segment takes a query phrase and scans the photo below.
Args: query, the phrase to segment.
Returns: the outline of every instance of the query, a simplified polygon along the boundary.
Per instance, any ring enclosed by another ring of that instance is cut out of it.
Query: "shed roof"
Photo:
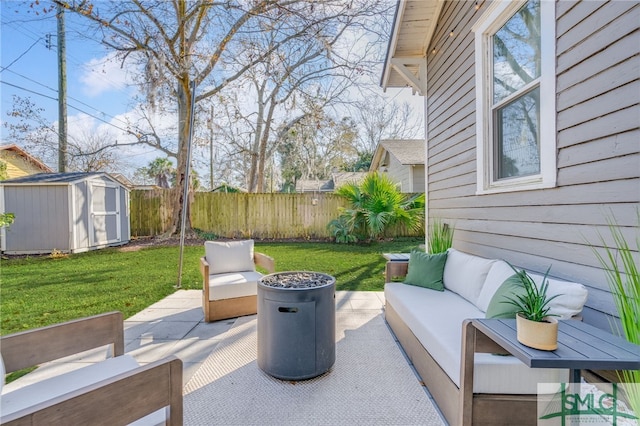
[[[3,184],[30,184],[41,183],[45,184],[68,183],[72,183],[88,179],[92,177],[103,176],[107,176],[110,180],[117,181],[106,173],[100,172],[68,172],[64,173],[41,173],[7,180],[0,182]]]
[[[381,140],[376,149],[371,164],[370,170],[376,170],[378,167],[384,156],[385,152],[388,152],[392,155],[403,165],[425,165],[425,141],[422,139],[412,139],[410,140]]]

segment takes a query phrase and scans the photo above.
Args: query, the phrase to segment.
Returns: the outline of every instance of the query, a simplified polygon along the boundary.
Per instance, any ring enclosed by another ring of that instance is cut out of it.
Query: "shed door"
[[[90,182],[89,187],[90,206],[89,237],[89,245],[92,247],[121,241],[120,214],[120,188],[118,185],[105,182]]]

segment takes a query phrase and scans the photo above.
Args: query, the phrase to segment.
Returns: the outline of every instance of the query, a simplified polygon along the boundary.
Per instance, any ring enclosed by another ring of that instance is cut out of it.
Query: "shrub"
[[[330,229],[337,230],[340,225],[340,235],[350,234],[349,240],[362,240],[366,239],[373,240],[379,238],[387,228],[394,225],[401,224],[411,230],[416,230],[423,226],[425,213],[425,201],[424,194],[410,195],[399,192],[397,185],[388,176],[375,173],[369,173],[360,184],[349,183],[337,189],[336,193],[347,199],[350,204],[348,208],[342,209],[339,219],[329,224]]]

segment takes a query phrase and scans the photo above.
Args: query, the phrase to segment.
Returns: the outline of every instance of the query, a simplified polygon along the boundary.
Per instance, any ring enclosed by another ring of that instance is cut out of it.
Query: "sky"
[[[31,8],[32,0],[0,0],[0,97],[1,103],[0,122],[6,121],[7,114],[13,107],[13,96],[29,97],[39,107],[44,109],[43,116],[52,123],[58,121],[58,101],[57,23],[55,12],[42,13],[43,8],[50,5],[51,1],[41,0],[35,8]],[[108,61],[112,54],[101,44],[99,39],[87,31],[84,21],[68,12],[65,16],[66,37],[68,137],[80,137],[86,131],[107,131],[120,141],[126,141],[127,137],[123,130],[127,127],[125,118],[135,113],[132,100],[135,90],[126,71],[117,61]],[[163,153],[146,146],[138,146],[122,152],[130,169],[123,173],[130,175],[135,168],[144,166],[157,157],[164,157]],[[424,109],[422,97],[412,95],[410,89],[389,89],[387,95],[389,100],[407,101],[420,112]],[[1,144],[15,143],[7,139],[8,133],[6,128],[1,126]]]
[[[52,123],[58,121],[58,79],[57,24],[55,13],[38,13],[28,6],[32,1],[4,0],[0,3],[0,67],[0,93],[1,103],[0,120],[4,122],[8,113],[13,107],[13,95],[28,97],[42,109],[44,117]],[[90,37],[82,20],[68,12],[65,16],[66,37],[68,137],[79,136],[87,129],[104,129],[115,135],[124,137],[122,129],[126,128],[124,117],[131,109],[131,100],[134,90],[128,83],[126,69],[122,69],[117,62],[105,60],[111,55],[98,40]],[[136,157],[140,157],[141,167],[160,154],[149,147],[138,147],[127,152],[126,156],[136,163]],[[6,127],[2,126],[2,144],[14,143],[7,139],[8,133]],[[42,1],[40,7],[50,2]]]

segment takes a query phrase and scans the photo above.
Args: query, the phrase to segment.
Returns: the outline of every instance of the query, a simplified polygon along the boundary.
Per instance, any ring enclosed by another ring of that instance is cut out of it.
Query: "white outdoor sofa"
[[[445,290],[439,291],[398,282],[385,283],[385,318],[408,356],[449,423],[455,425],[462,421],[463,407],[470,402],[461,400],[460,384],[462,380],[462,357],[463,321],[472,318],[483,318],[492,297],[497,289],[515,271],[503,260],[486,259],[450,249],[447,256],[443,278]],[[530,369],[514,357],[487,353],[476,353],[474,367],[474,383],[472,407],[472,425],[489,425],[536,424],[536,395],[538,382],[556,383],[568,381],[568,370],[556,369]],[[581,313],[587,297],[587,289],[581,284],[558,281],[551,279],[548,295],[562,294],[551,302],[551,313],[559,315],[563,319],[568,319]],[[403,276],[407,271],[409,262],[393,262],[393,276]],[[542,276],[531,274],[535,281],[541,281]]]

